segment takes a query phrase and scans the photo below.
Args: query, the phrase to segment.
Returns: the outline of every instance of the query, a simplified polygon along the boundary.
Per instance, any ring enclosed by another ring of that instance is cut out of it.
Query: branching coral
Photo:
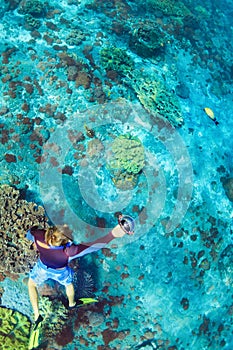
[[[12,310],[4,307],[0,307],[0,323],[1,327],[0,336],[1,349],[21,349],[23,350],[27,348],[29,337],[31,324],[27,317],[17,311]]]
[[[38,225],[47,226],[47,219],[45,216],[44,208],[26,200],[20,199],[20,195],[19,191],[7,185],[2,185],[0,188],[0,272],[7,274],[27,273],[36,259],[36,254],[31,246],[31,242],[26,239],[25,236],[26,232],[31,226]]]
[[[56,300],[56,304],[47,297],[43,297],[41,298],[40,299],[40,312],[44,319],[42,327],[43,327],[42,330],[43,338],[52,338],[61,331],[68,317],[68,312],[67,310],[62,303],[58,300]]]

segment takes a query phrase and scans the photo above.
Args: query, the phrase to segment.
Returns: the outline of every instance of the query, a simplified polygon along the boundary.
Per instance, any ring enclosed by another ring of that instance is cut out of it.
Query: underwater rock
[[[189,97],[189,93],[190,93],[189,89],[185,84],[181,82],[181,83],[177,85],[176,90],[176,94],[180,97],[184,99],[188,99]]]
[[[226,179],[221,179],[221,181],[223,185],[223,187],[225,191],[226,195],[231,202],[233,202],[233,178],[224,178]]]
[[[23,350],[28,348],[28,344],[30,332],[31,323],[27,317],[19,312],[4,307],[0,307],[0,317],[1,323],[0,340],[1,348],[2,350],[7,349],[21,349]]]
[[[14,162],[13,163],[17,162],[16,156],[12,154],[7,153],[6,155],[5,153],[5,158],[6,162],[10,163]]]
[[[21,1],[22,0],[5,0],[5,1],[1,3],[1,8],[0,13],[2,16],[5,11],[14,10],[17,8]]]
[[[78,87],[82,86],[86,89],[89,89],[91,84],[91,76],[87,73],[89,72],[81,71],[79,72],[78,72],[76,77],[75,79],[75,83],[76,87]]]
[[[90,141],[89,140],[88,145],[87,152],[88,156],[93,157],[99,157],[102,151],[104,150],[104,146],[102,142],[98,139],[94,139]]]
[[[36,252],[32,246],[32,242],[25,238],[26,231],[31,227],[35,225],[40,225],[45,228],[47,224],[47,217],[46,219],[44,208],[26,200],[20,199],[20,192],[16,189],[7,185],[1,185],[0,188],[0,271],[6,275],[10,276],[16,274],[28,272],[36,260]]]
[[[72,176],[72,175],[74,171],[72,167],[73,166],[66,165],[62,170],[62,174],[66,174],[67,175]]]

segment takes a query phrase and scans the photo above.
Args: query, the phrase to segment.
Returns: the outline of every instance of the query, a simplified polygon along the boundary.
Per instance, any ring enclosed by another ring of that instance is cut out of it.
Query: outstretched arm
[[[69,261],[70,261],[76,258],[81,257],[85,255],[99,250],[103,248],[110,242],[115,238],[119,238],[124,236],[126,234],[118,224],[115,228],[106,235],[92,242],[85,243],[77,245],[73,244],[65,249],[66,254],[69,256]]]

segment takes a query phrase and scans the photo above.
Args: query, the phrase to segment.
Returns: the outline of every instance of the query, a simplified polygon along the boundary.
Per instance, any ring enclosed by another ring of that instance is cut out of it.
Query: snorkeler
[[[79,301],[75,301],[75,294],[73,282],[73,270],[68,266],[69,261],[100,249],[113,240],[113,239],[122,237],[126,234],[133,234],[134,226],[134,222],[132,218],[128,216],[124,216],[120,215],[118,218],[118,225],[113,228],[108,234],[92,242],[77,244],[72,243],[72,233],[67,226],[51,227],[46,230],[35,226],[30,229],[27,233],[27,238],[33,240],[36,248],[39,253],[39,260],[29,273],[28,288],[30,301],[33,309],[35,322],[34,329],[36,329],[43,319],[39,312],[38,296],[37,285],[41,285],[48,279],[55,280],[65,287],[66,293],[68,300],[69,310],[79,306]]]

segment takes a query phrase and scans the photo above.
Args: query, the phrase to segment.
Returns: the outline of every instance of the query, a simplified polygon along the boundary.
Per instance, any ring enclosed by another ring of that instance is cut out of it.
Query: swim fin
[[[81,306],[87,304],[98,302],[98,300],[91,298],[82,298],[78,299],[76,303],[78,305],[76,306]]]
[[[42,323],[43,319],[40,315],[37,320],[33,326],[30,337],[28,346],[28,350],[36,349],[39,345],[39,340],[41,328]]]

